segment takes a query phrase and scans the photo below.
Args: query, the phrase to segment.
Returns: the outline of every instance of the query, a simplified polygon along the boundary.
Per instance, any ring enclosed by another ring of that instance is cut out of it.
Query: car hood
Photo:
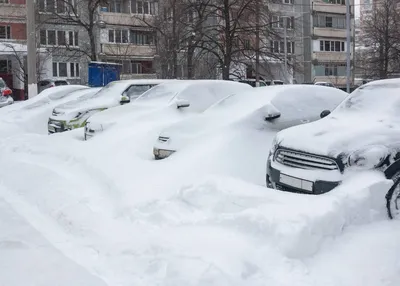
[[[165,111],[171,113],[176,112],[176,107],[173,103],[169,103],[163,99],[162,100],[156,99],[150,99],[148,100],[140,100],[134,101],[128,104],[109,109],[105,111],[98,113],[92,116],[88,119],[88,123],[92,129],[97,130],[104,130],[113,125],[117,124],[121,126],[127,124],[129,125],[138,120],[142,120],[147,116],[151,116],[156,114],[159,115]]]
[[[96,114],[90,117],[88,121],[92,124],[100,125],[104,128],[105,126],[126,122],[144,114],[150,113],[154,112],[162,107],[156,105],[144,104],[138,104],[130,103],[124,105],[113,108]]]
[[[89,110],[98,109],[104,109],[114,107],[119,105],[120,98],[112,95],[110,97],[88,98],[79,98],[75,100],[64,103],[55,107],[54,110],[61,115],[65,115],[71,113],[75,113]]]
[[[307,124],[297,126],[281,131],[277,134],[276,141],[279,146],[325,156],[333,157],[337,158],[341,155],[347,154],[373,146],[385,146],[391,148],[391,146],[399,146],[400,142],[400,121],[394,122],[392,118],[377,117],[371,118],[371,114],[365,114],[359,113],[340,117],[333,114],[323,119]]]
[[[174,150],[176,151],[184,147],[198,138],[211,134],[218,133],[223,128],[234,125],[237,126],[242,125],[248,127],[249,124],[255,123],[259,126],[264,123],[259,109],[255,110],[240,112],[232,117],[232,110],[229,109],[225,111],[222,111],[199,114],[194,116],[187,120],[181,121],[174,124],[165,129],[160,133],[160,137],[164,137],[163,140],[158,140],[155,147],[162,149]],[[166,142],[166,138],[168,138]]]

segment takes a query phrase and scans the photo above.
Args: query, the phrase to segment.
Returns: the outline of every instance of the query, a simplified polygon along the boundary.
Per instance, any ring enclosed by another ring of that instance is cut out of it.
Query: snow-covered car
[[[111,82],[96,93],[77,99],[55,107],[48,121],[49,133],[62,132],[85,126],[87,119],[94,114],[98,112],[134,101],[144,92],[159,84],[169,80],[148,79],[150,80],[123,80]]]
[[[314,85],[324,86],[331,87],[336,87],[330,82],[315,82]]]
[[[0,125],[10,131],[6,133],[4,129],[2,129],[2,136],[12,135],[25,132],[43,134],[48,134],[48,129],[47,122],[49,115],[55,106],[63,103],[95,92],[99,90],[98,88],[91,88],[81,85],[69,85],[50,88],[45,90],[33,98],[0,109]]]
[[[7,85],[4,80],[0,77],[0,108],[6,106],[10,105],[14,103],[14,101],[12,97],[12,91]]]
[[[151,113],[155,116],[166,108],[174,108],[174,118],[166,118],[163,120],[179,120],[187,115],[202,112],[215,103],[225,97],[232,94],[245,92],[254,89],[249,85],[232,81],[216,80],[180,80],[178,81],[172,81],[161,84],[142,94],[134,103],[105,111],[90,117],[85,127],[85,139],[90,138],[114,125],[129,124],[138,120],[138,116]]]
[[[320,114],[323,110],[335,108],[339,103],[343,101],[347,94],[343,91],[325,87],[313,86],[287,85],[263,87],[250,90],[245,93],[237,93],[227,97],[213,105],[203,113],[188,120],[180,122],[169,127],[161,133],[154,147],[154,155],[156,159],[162,159],[181,149],[190,143],[196,141],[200,137],[205,137],[208,133],[217,132],[222,128],[236,124],[248,124],[250,128],[258,128],[264,130],[276,130],[281,130],[292,126],[309,122],[319,119]]]
[[[353,91],[331,114],[327,111],[321,114],[322,120],[284,130],[277,134],[268,158],[266,180],[269,187],[284,191],[314,194],[322,194],[330,191],[340,184],[347,174],[364,170],[375,169],[383,172],[387,178],[395,179],[400,177],[400,79],[390,79],[370,82]],[[396,200],[400,199],[397,193]],[[398,207],[395,212],[399,213]]]

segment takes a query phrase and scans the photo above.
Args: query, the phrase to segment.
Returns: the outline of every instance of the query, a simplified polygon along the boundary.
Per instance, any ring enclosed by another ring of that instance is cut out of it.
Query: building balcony
[[[150,25],[153,25],[155,21],[155,16],[153,15],[144,15],[125,13],[124,13],[101,12],[99,16],[99,20],[105,22],[106,25],[130,26],[141,26],[146,27]]]
[[[9,4],[4,4],[0,3],[0,22],[8,22],[6,21],[15,22],[25,22],[26,20],[26,9],[25,5]]]
[[[345,63],[346,61],[346,52],[313,52],[312,57],[313,60],[318,62],[327,63],[336,63],[334,62],[341,63]],[[352,59],[352,54],[351,57]]]
[[[346,14],[346,5],[336,4],[331,4],[321,0],[318,0],[313,2],[312,10],[316,12],[330,13],[337,14]],[[351,5],[351,14],[354,15],[354,0],[349,0]]]
[[[151,45],[146,45],[124,44],[118,44],[108,43],[106,44],[102,44],[102,53],[110,57],[120,57],[121,61],[124,57],[129,58],[153,58],[156,53],[156,47]]]
[[[324,28],[315,27],[313,28],[314,32],[313,33],[315,37],[337,38],[341,38],[346,39],[346,30],[344,29],[325,28]]]

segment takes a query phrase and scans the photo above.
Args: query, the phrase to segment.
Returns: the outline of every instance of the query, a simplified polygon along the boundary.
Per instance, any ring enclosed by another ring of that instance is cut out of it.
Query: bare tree
[[[92,61],[96,61],[98,57],[96,33],[95,34],[98,16],[98,11],[101,6],[108,4],[108,0],[53,0],[50,7],[45,11],[51,15],[46,21],[46,23],[50,23],[59,22],[66,25],[75,25],[82,28],[87,33],[89,41],[88,49],[80,49],[80,52],[86,54]]]
[[[400,48],[399,44],[400,38],[400,13],[398,9],[396,9],[396,1],[390,0],[382,0],[372,12],[371,16],[365,19],[363,25],[363,36],[365,48],[361,50],[363,61],[363,67],[357,66],[360,68],[364,69],[367,76],[371,78],[387,78],[400,72],[400,67],[398,63],[400,59]]]

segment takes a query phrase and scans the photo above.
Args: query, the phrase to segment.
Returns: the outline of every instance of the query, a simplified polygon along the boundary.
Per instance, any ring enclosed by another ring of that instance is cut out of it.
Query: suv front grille
[[[297,168],[313,170],[339,170],[337,163],[332,159],[324,157],[291,150],[277,149],[275,156],[275,160],[279,163],[292,167]]]

